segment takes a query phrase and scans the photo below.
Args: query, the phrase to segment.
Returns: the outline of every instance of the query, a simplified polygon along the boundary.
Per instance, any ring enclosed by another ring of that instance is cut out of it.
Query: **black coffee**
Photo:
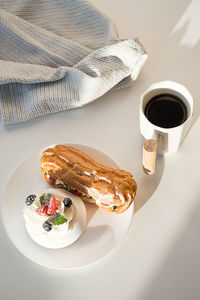
[[[161,94],[154,97],[148,102],[146,107],[145,110],[145,115],[151,123],[160,127],[166,128],[170,128],[178,126],[185,122],[187,118],[187,109],[185,105],[182,100],[175,96],[171,94]]]

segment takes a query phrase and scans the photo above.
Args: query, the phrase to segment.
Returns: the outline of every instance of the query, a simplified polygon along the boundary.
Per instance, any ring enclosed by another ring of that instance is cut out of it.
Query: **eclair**
[[[121,213],[128,209],[135,197],[137,185],[131,173],[121,170],[108,167],[97,162],[91,157],[79,150],[73,147],[65,145],[56,145],[55,147],[46,149],[43,153],[41,159],[41,168],[45,181],[52,186],[58,188],[62,188],[80,197],[84,201],[92,203],[107,211],[115,213]]]

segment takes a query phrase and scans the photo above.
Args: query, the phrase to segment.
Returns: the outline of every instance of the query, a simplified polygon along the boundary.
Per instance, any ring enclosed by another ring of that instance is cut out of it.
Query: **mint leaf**
[[[66,222],[67,222],[67,218],[66,218],[62,215],[60,213],[56,213],[51,219],[50,217],[48,221],[53,225],[60,225]]]
[[[117,207],[115,204],[112,209],[113,213]]]
[[[71,191],[72,190],[71,187],[65,184],[64,183],[65,188],[67,191]]]
[[[41,206],[48,205],[49,205],[52,195],[50,194],[44,193],[41,197],[40,195],[40,199],[39,199]]]
[[[45,172],[45,175],[48,175],[48,172]]]

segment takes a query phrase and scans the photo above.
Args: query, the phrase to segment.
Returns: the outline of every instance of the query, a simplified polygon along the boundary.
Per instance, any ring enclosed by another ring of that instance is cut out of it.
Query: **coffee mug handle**
[[[157,140],[153,139],[149,139],[144,142],[143,149],[143,169],[146,174],[150,175],[154,174],[156,169],[157,153],[157,149],[158,145]]]

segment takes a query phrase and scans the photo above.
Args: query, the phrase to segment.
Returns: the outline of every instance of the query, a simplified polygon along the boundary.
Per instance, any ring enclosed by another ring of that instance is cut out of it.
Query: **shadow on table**
[[[143,289],[137,300],[200,300],[200,286],[199,282],[200,274],[200,263],[198,259],[200,251],[200,241],[199,237],[200,223],[200,204],[198,203],[194,208],[192,213],[188,212],[188,217],[175,241],[171,245],[159,266],[152,272],[147,285]],[[165,78],[160,79],[169,79],[177,81],[185,85],[191,93],[194,99],[194,113],[193,126],[200,115],[199,80],[200,64],[200,59],[198,59],[200,51],[200,33],[199,26],[200,0],[194,0],[189,2],[187,7],[169,35],[166,41],[166,50],[164,42],[161,51],[163,50],[162,57],[167,57],[163,64],[164,74]],[[148,199],[147,195],[143,195],[142,190],[138,200],[137,211]],[[152,187],[152,193],[159,183],[159,176],[151,181],[154,187]],[[145,191],[147,186],[150,196],[151,192],[150,184],[147,178],[147,182],[143,181],[145,185]],[[162,61],[159,70],[160,73],[162,68]],[[183,189],[186,188],[183,182]],[[155,77],[160,77],[159,73]],[[179,71],[182,64],[181,68],[182,72]]]
[[[200,244],[199,234],[200,226],[200,204],[198,203],[184,225],[178,237],[172,246],[157,270],[152,273],[152,277],[149,281],[149,284],[143,288],[143,292],[137,300],[175,300],[200,300],[200,286],[199,282],[200,274],[200,260],[199,262]]]
[[[143,172],[138,180],[138,188],[137,195],[135,200],[134,213],[135,213],[141,208],[145,205],[145,204],[151,197],[156,190],[161,180],[164,169],[164,163],[165,161],[164,156],[158,155],[157,160],[156,173],[152,175],[148,175]]]
[[[170,23],[172,19],[169,19],[170,26],[168,26],[162,38],[160,38],[158,42],[162,43],[157,53],[150,53],[149,57],[149,61],[147,61],[147,68],[154,71],[149,81],[174,80],[186,86],[193,97],[194,101],[194,114],[193,125],[200,115],[200,107],[199,84],[200,61],[199,57],[200,49],[200,33],[199,26],[200,4],[200,0],[191,0],[193,1],[184,0],[179,6],[178,4],[176,10],[178,13],[182,4],[186,5],[185,9],[178,18],[173,20],[174,24]],[[157,0],[153,0],[154,5],[161,3]],[[159,56],[159,63],[155,64],[158,58],[155,56]]]
[[[151,76],[146,79],[146,87],[150,85],[154,82],[165,80],[170,80],[179,82],[187,87],[194,99],[194,116],[191,129],[199,117],[200,113],[199,79],[200,69],[200,59],[198,59],[200,51],[200,33],[199,26],[200,4],[200,0],[193,0],[191,1],[185,0],[179,5],[177,5],[177,10],[173,11],[168,23],[165,26],[161,25],[163,36],[158,39],[155,43],[161,43],[157,51],[151,40],[152,36],[147,37],[147,45],[149,42],[150,49],[149,58],[146,65],[146,77],[151,71]],[[158,162],[158,167],[155,175],[149,176],[146,175],[140,176],[138,183],[138,191],[135,203],[135,212],[137,212],[149,199],[157,188],[161,179],[164,168],[164,157],[159,157]],[[152,7],[160,6],[160,1],[154,0],[150,2]],[[148,17],[147,15],[146,23],[148,24]],[[156,63],[159,56],[159,63]],[[153,23],[151,27],[157,25]],[[159,31],[154,33],[159,35]],[[158,19],[154,18],[153,22]]]
[[[176,61],[171,60],[171,64],[175,66],[173,70],[173,78],[178,71],[178,66],[176,69],[176,64],[180,66],[182,61],[183,68],[182,66],[183,71],[182,74],[179,70],[178,81],[186,86],[190,92],[193,97],[194,103],[194,109],[193,126],[195,122],[196,122],[200,115],[200,108],[199,85],[199,79],[200,63],[200,59],[197,59],[198,55],[196,55],[200,53],[200,30],[199,32],[198,39],[196,36],[196,42],[194,45],[194,41],[191,36],[191,42],[189,36],[189,32],[192,33],[189,29],[194,18],[188,16],[188,19],[185,20],[185,23],[180,23],[183,27],[177,27],[172,33],[169,38],[171,43],[171,47],[176,46],[177,48],[177,43],[179,43],[179,49],[178,57],[176,57]],[[200,1],[192,1],[197,3],[199,3],[198,17],[200,13]]]

